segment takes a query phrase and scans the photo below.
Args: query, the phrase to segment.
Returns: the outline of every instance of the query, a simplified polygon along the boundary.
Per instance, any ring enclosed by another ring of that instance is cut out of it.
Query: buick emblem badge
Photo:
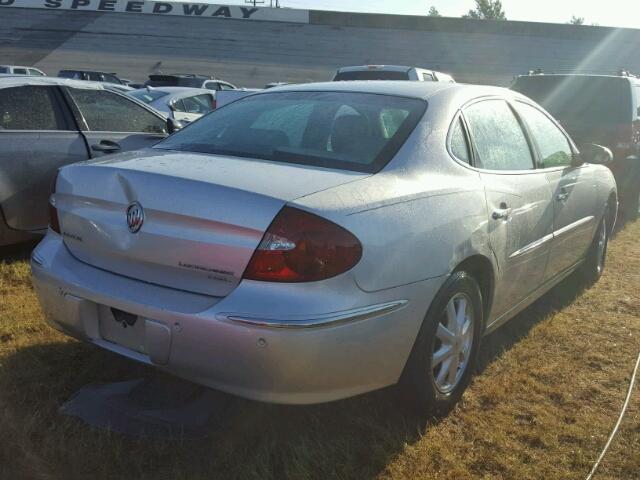
[[[141,228],[144,222],[144,211],[142,206],[139,202],[135,201],[128,206],[126,213],[127,224],[128,228],[131,233],[137,233]]]

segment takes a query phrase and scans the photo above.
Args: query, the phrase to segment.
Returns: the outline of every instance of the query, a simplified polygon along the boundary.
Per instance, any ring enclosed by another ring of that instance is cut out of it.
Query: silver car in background
[[[49,222],[48,203],[51,185],[57,171],[61,166],[114,153],[151,146],[166,136],[174,126],[159,113],[139,102],[99,82],[82,81],[50,77],[0,76],[0,246],[31,240],[35,235],[45,233]]]
[[[216,96],[219,92],[204,89],[185,87],[147,87],[126,92],[127,94],[148,105],[158,111],[185,124],[196,120],[216,108]],[[228,90],[232,92],[235,90]]]
[[[580,154],[564,131],[545,111],[525,97],[505,89],[430,82],[341,82],[284,87],[248,96],[197,121],[152,148],[61,169],[51,201],[53,217],[50,231],[31,256],[34,284],[49,323],[61,331],[130,358],[220,390],[262,401],[302,404],[331,401],[399,383],[423,406],[440,410],[455,404],[468,384],[483,335],[497,328],[575,270],[594,282],[603,272],[608,237],[616,217],[616,187],[609,169],[585,161],[607,162],[611,152],[594,145]]]

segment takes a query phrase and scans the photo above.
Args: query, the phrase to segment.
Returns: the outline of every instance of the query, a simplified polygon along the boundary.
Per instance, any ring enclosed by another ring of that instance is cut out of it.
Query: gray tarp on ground
[[[92,384],[84,387],[74,394],[60,409],[61,414],[78,417],[89,425],[129,435],[159,438],[203,438],[213,431],[231,404],[230,397],[219,392],[188,383],[171,383],[157,380],[137,379],[123,382],[103,384]]]

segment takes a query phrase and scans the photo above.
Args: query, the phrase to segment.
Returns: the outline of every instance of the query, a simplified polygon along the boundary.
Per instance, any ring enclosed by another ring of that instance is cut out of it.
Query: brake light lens
[[[349,270],[357,264],[362,255],[362,246],[358,239],[345,229],[319,216],[291,207],[284,207],[276,217],[266,232],[260,244],[254,253],[244,273],[243,278],[253,280],[277,282],[308,282],[322,280],[336,276]]]
[[[59,234],[61,233],[57,208],[56,209],[54,195],[56,190],[56,186],[58,175],[57,171],[56,174],[51,184],[50,190],[50,194],[48,206],[49,211],[50,227],[53,231]]]

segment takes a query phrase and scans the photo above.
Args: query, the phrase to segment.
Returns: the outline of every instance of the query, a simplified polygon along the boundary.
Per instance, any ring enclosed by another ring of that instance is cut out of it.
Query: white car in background
[[[188,123],[198,119],[203,115],[210,112],[216,108],[216,100],[215,93],[210,90],[186,87],[161,87],[159,88],[148,87],[127,92],[129,95],[145,103],[156,110],[165,114],[169,117],[184,123]]]
[[[15,75],[45,76],[48,76],[42,70],[32,67],[23,66],[7,65],[0,65],[0,74]]]

